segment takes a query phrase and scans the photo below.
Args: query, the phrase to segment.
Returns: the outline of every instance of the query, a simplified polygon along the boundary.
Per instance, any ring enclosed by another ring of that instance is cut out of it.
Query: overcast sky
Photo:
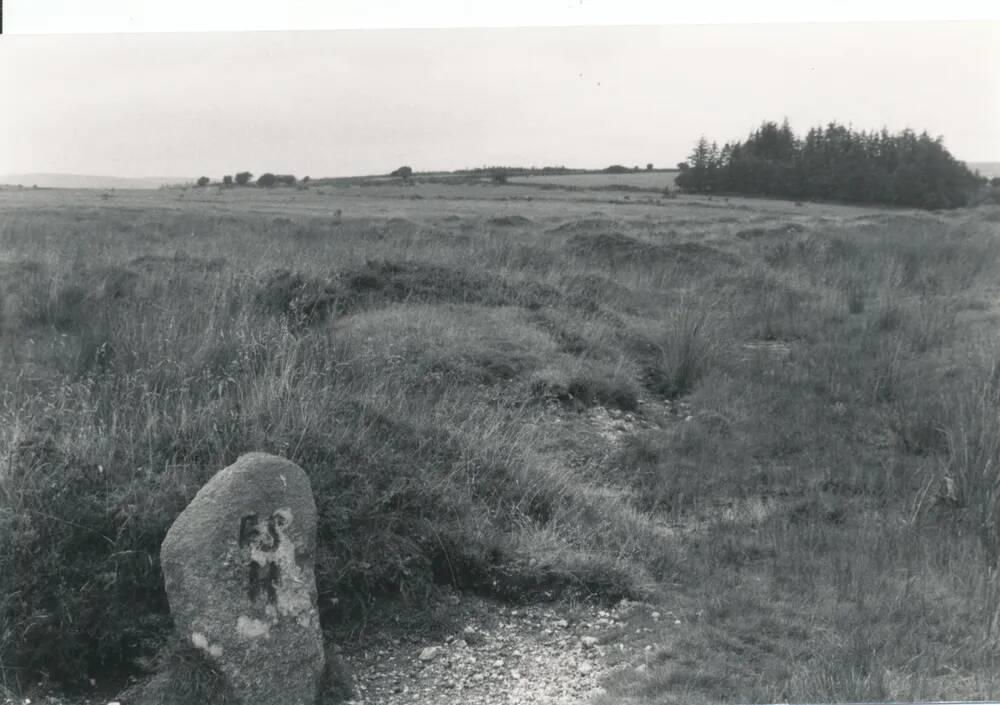
[[[1000,161],[1000,23],[735,25],[616,28],[393,30],[376,31],[4,36],[0,42],[0,173],[53,172],[132,176],[220,176],[244,169],[317,176],[383,173],[407,163],[417,170],[450,169],[494,164],[602,167],[610,164],[675,166],[701,134],[720,142],[741,138],[763,120],[788,118],[797,132],[833,119],[864,129],[910,127],[943,136],[954,156],[967,161]]]

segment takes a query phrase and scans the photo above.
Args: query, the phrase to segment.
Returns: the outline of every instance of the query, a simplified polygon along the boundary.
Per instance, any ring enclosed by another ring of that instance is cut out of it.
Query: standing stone
[[[316,536],[316,508],[308,478],[302,469],[288,460],[264,453],[249,453],[215,475],[196,495],[170,528],[161,546],[161,561],[171,612],[180,637],[198,649],[225,678],[229,689],[242,705],[315,705],[325,660],[318,614],[314,564]]]

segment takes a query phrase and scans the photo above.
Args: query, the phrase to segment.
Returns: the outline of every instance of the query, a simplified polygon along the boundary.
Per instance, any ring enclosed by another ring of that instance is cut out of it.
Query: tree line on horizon
[[[563,166],[527,167],[503,166],[497,165],[455,170],[447,173],[460,176],[488,177],[497,183],[506,183],[510,176],[559,175],[582,173],[594,173],[593,169],[574,169]],[[261,175],[252,183],[259,187],[290,186],[311,183],[310,177],[306,176],[299,180],[292,174],[275,174],[267,172]],[[228,188],[235,186],[249,186],[253,177],[251,172],[245,171],[230,175],[224,175],[218,185]],[[603,173],[616,174],[638,172],[641,168],[637,165],[630,168],[617,164],[599,170]],[[387,174],[391,177],[400,178],[406,181],[413,177],[415,173],[411,166],[402,166]],[[200,176],[194,184],[199,187],[207,187],[213,183],[209,176]],[[654,163],[647,163],[645,167],[646,171],[653,171]]]
[[[680,163],[676,186],[685,191],[699,193],[737,193],[778,197],[882,204],[930,209],[951,208],[968,205],[986,181],[949,153],[940,137],[932,138],[925,132],[917,134],[909,128],[894,134],[884,128],[876,132],[857,131],[834,122],[810,129],[804,138],[798,138],[785,120],[782,124],[766,120],[743,141],[727,142],[721,148],[701,137],[687,161]]]
[[[259,176],[255,182],[256,186],[263,187],[272,187],[278,185],[294,186],[299,180],[292,174],[275,174],[268,172]],[[224,187],[241,186],[248,186],[254,174],[248,171],[243,171],[234,175],[224,175],[221,182]],[[196,180],[196,186],[203,187],[210,185],[211,179],[205,175]],[[310,182],[310,176],[302,177],[301,183],[306,183]]]

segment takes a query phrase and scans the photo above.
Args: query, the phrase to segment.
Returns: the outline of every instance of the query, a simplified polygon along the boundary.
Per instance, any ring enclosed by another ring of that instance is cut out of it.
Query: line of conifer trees
[[[933,209],[967,205],[985,181],[948,152],[940,139],[907,129],[897,133],[856,131],[832,121],[824,128],[811,128],[803,140],[796,136],[786,120],[782,124],[766,121],[745,140],[726,144],[721,148],[702,137],[687,161],[680,164],[676,185],[685,191],[704,193],[732,192],[800,199],[814,199],[886,204]]]

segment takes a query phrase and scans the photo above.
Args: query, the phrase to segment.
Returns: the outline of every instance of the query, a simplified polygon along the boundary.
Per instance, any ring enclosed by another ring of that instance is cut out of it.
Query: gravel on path
[[[611,608],[549,604],[514,607],[475,597],[463,597],[460,606],[465,626],[438,641],[392,639],[342,657],[354,676],[355,698],[351,705],[399,704],[428,705],[512,705],[520,703],[543,705],[577,705],[606,692],[600,683],[616,671],[641,665],[644,655],[641,638],[636,640],[629,627],[630,617],[650,608],[640,603],[624,601]]]

